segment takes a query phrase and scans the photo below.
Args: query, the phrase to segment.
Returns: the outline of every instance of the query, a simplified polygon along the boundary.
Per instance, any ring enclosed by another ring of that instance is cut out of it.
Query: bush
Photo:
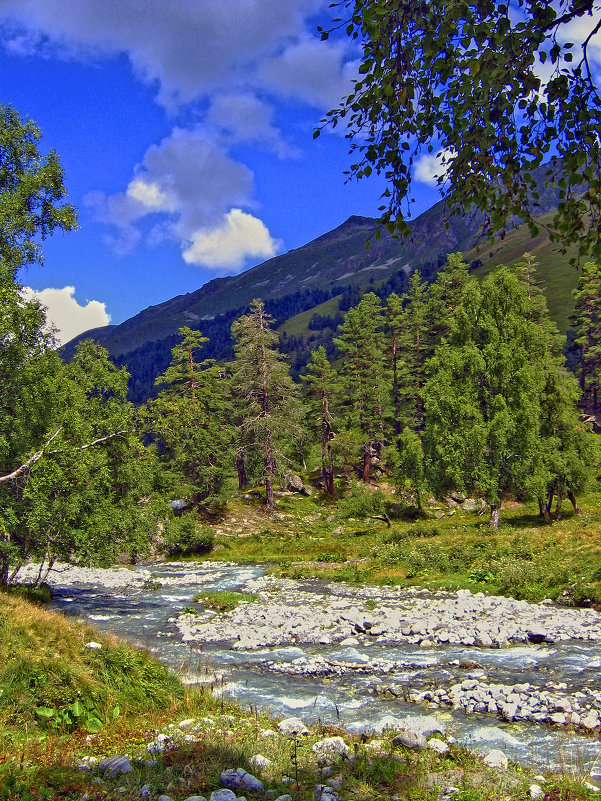
[[[341,517],[346,518],[362,518],[374,515],[383,515],[385,512],[385,497],[379,490],[371,491],[365,487],[362,483],[354,482],[351,487],[350,494],[339,501],[339,512]]]
[[[166,530],[167,541],[166,545],[168,554],[174,556],[179,555],[186,556],[203,554],[211,551],[214,543],[214,533],[210,526],[200,524],[192,513],[179,518],[175,518],[170,521]]]

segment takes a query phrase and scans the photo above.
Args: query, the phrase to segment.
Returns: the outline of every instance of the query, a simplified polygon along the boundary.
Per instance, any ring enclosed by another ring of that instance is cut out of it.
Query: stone
[[[180,730],[184,731],[189,728],[191,728],[197,721],[193,718],[189,718],[191,719],[186,719],[181,721],[177,726]]]
[[[338,736],[326,738],[315,743],[312,748],[312,752],[322,755],[344,758],[348,758],[350,755],[350,750],[342,737]]]
[[[260,754],[256,754],[249,759],[249,764],[255,769],[259,770],[269,768],[272,764],[272,762],[264,756]]]
[[[220,779],[221,783],[224,787],[236,792],[240,790],[254,792],[263,792],[264,788],[262,782],[241,768],[236,769],[229,769],[221,773]]]
[[[331,787],[327,785],[317,785],[314,795],[314,801],[341,801],[340,797],[336,791]]]
[[[545,793],[541,787],[537,784],[531,784],[528,790],[529,797],[534,801],[538,801],[538,799],[544,799]]]
[[[434,751],[440,755],[443,756],[449,753],[450,749],[448,745],[443,741],[437,738],[433,738],[428,741],[427,746],[429,749]]]
[[[148,784],[144,784],[140,790],[139,794],[140,798],[144,799],[146,801],[151,797],[153,790],[152,785]]]
[[[485,754],[483,758],[484,764],[492,768],[500,770],[506,770],[508,766],[508,759],[505,753],[498,749],[492,749]]]
[[[174,746],[173,745],[173,739],[171,736],[161,733],[152,742],[147,745],[146,750],[149,753],[162,753]]]
[[[600,724],[600,720],[598,712],[595,710],[591,710],[581,719],[580,724],[583,728],[590,730],[597,728]]]
[[[302,492],[304,485],[302,480],[299,475],[291,474],[287,474],[285,478],[287,485],[288,489],[294,492]]]
[[[232,790],[228,789],[221,789],[211,793],[210,801],[236,801],[236,794]]]
[[[84,645],[84,647],[90,650],[97,650],[102,649],[102,645],[101,644],[94,641],[90,641]]]
[[[283,794],[275,799],[275,801],[293,801],[292,796],[288,794]]]
[[[546,630],[539,626],[533,626],[528,629],[527,634],[528,640],[534,644],[538,644],[543,642],[546,640],[547,634]]]
[[[290,717],[278,723],[278,728],[281,733],[287,735],[308,735],[309,731],[303,722],[298,717]]]
[[[161,795],[157,800],[158,801],[173,801],[171,797],[165,795]]]
[[[400,731],[392,740],[392,745],[399,745],[407,749],[416,750],[423,750],[427,747],[427,743],[426,739],[423,735],[413,731]]]
[[[118,775],[131,773],[133,769],[129,759],[127,756],[114,756],[103,760],[98,764],[98,768],[101,774],[110,778],[113,778]]]
[[[269,738],[277,736],[277,733],[272,729],[263,729],[259,732],[262,737],[266,737]]]

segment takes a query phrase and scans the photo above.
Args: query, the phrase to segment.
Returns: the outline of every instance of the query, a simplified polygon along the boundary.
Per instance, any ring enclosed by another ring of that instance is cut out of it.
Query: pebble
[[[221,773],[220,780],[222,785],[226,788],[235,792],[242,790],[253,792],[263,792],[264,788],[262,782],[252,775],[248,773],[242,768],[236,769],[229,769]],[[221,801],[225,801],[223,798]]]
[[[113,778],[118,775],[122,775],[131,773],[133,769],[129,758],[125,756],[114,756],[105,759],[98,763],[99,772],[104,776],[108,776],[109,778]]]
[[[507,770],[508,764],[508,759],[505,753],[498,749],[492,749],[483,756],[483,763],[489,767],[499,770]]]
[[[303,722],[297,717],[291,717],[283,720],[278,723],[278,728],[281,733],[287,735],[308,735],[309,731]]]
[[[437,738],[432,738],[427,742],[427,747],[442,756],[446,755],[450,752],[450,748],[448,744],[441,740]]]

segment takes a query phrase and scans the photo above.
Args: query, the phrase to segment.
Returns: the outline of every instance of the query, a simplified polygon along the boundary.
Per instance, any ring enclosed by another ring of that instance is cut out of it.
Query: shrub
[[[385,499],[383,494],[379,490],[371,491],[365,487],[362,483],[354,482],[351,487],[350,493],[344,498],[340,500],[339,505],[340,516],[344,518],[361,518],[368,517],[372,515],[383,515],[385,511]]]
[[[214,543],[214,533],[210,526],[199,523],[191,513],[180,518],[175,518],[170,521],[166,531],[167,539],[167,552],[171,555],[179,555],[186,556],[203,554],[211,551]]]

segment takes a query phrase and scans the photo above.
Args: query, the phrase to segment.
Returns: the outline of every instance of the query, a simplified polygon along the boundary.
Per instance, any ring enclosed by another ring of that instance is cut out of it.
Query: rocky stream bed
[[[263,567],[207,562],[199,564],[175,563],[105,570],[60,567],[48,577],[54,589],[54,608],[85,618],[101,629],[116,633],[148,648],[180,672],[188,683],[210,683],[217,691],[233,696],[241,706],[257,707],[272,714],[340,725],[350,731],[381,731],[388,727],[404,728],[417,734],[446,731],[447,738],[478,749],[499,748],[511,758],[547,769],[592,769],[593,781],[601,751],[601,615],[594,610],[562,608],[547,600],[537,604],[463,591],[448,593],[273,578]],[[195,594],[207,588],[244,590],[258,595],[258,601],[240,604],[230,613],[218,614],[192,602]]]

